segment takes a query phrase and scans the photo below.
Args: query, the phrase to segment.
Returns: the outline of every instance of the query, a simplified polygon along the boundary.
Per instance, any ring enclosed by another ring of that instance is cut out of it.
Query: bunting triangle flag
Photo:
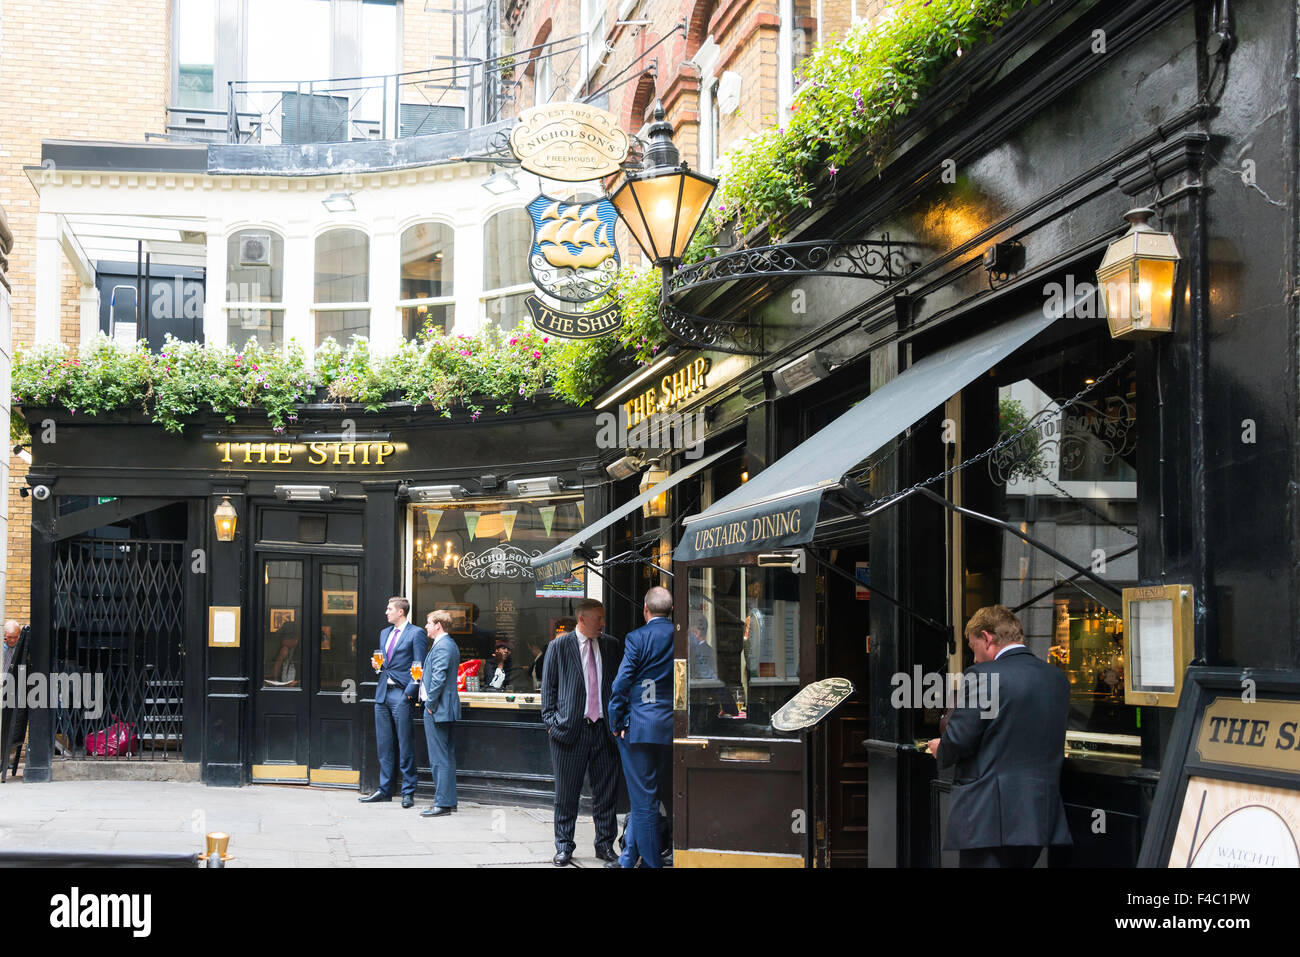
[[[464,514],[469,540],[474,540],[477,526],[482,515],[480,511],[465,511]]]
[[[556,506],[551,505],[547,506],[541,506],[538,508],[542,518],[546,536],[550,537],[556,510]]]
[[[505,510],[500,513],[503,523],[505,535],[508,541],[511,540],[513,529],[518,512],[517,510]]]
[[[580,522],[585,523],[585,501],[577,501],[576,505],[579,512]]]
[[[437,510],[431,509],[425,511],[426,520],[428,525],[428,532],[430,543],[436,537],[438,528],[443,514],[443,510]]]

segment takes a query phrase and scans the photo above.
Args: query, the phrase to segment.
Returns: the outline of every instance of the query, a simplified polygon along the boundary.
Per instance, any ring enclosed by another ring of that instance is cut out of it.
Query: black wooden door
[[[265,552],[258,555],[255,660],[259,669],[254,711],[252,776],[254,780],[353,786],[359,781],[357,658],[360,561],[352,557]]]

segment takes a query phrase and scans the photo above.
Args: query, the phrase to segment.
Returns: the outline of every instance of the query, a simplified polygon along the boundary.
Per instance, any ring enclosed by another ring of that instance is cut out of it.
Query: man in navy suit
[[[1020,620],[1004,605],[979,608],[964,628],[976,662],[966,673],[965,701],[953,710],[940,737],[928,742],[940,768],[956,765],[949,818],[942,849],[959,851],[960,867],[1033,867],[1044,846],[1072,843],[1060,791],[1070,693],[1068,680],[1058,668],[1038,658],[1025,645]]]
[[[433,817],[451,814],[457,810],[456,765],[453,738],[454,727],[461,714],[457,682],[460,653],[458,646],[447,632],[453,621],[450,612],[440,608],[429,613],[425,624],[430,646],[423,667],[421,697],[424,702],[423,718],[430,765],[435,784],[434,806],[420,811],[421,817]]]
[[[609,710],[610,722],[617,739],[631,805],[627,845],[620,859],[606,866],[635,867],[639,856],[646,867],[660,867],[659,811],[660,791],[668,792],[671,779],[673,634],[671,593],[661,586],[648,590],[642,607],[646,625],[629,633],[625,638],[622,662],[613,685]]]
[[[609,729],[608,712],[612,684],[621,655],[617,640],[603,633],[604,611],[602,603],[591,598],[576,602],[577,623],[573,631],[556,638],[545,652],[541,699],[542,721],[547,730],[555,777],[554,829],[557,852],[551,861],[558,866],[570,864],[575,846],[574,835],[580,793],[584,776],[590,775],[597,858],[607,861],[618,860],[613,848],[617,825],[615,806],[618,764],[616,745]]]
[[[392,800],[396,768],[400,760],[401,775],[402,808],[413,807],[417,781],[417,773],[412,737],[412,701],[420,686],[410,675],[412,663],[425,659],[427,636],[423,629],[406,620],[411,605],[405,597],[394,596],[387,603],[386,614],[390,626],[382,630],[380,636],[383,664],[379,669],[375,697],[375,723],[380,766],[379,789],[359,800],[363,803],[387,802]]]

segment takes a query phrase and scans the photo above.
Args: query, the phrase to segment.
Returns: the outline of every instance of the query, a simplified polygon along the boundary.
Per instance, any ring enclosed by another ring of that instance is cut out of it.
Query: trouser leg
[[[402,779],[401,791],[403,795],[414,795],[418,781],[415,754],[413,721],[409,700],[401,689],[392,689],[392,694],[396,699],[393,705],[393,714],[396,727],[397,747]]]
[[[585,736],[580,733],[576,741],[568,745],[559,744],[552,738],[549,742],[555,781],[554,828],[556,851],[571,854],[575,848],[574,835],[581,785],[586,765],[587,747]]]
[[[454,722],[436,722],[435,727],[435,735],[438,754],[438,766],[435,773],[435,805],[441,807],[457,807],[456,772],[456,762],[454,748]]]
[[[616,799],[616,789],[619,761],[614,738],[604,723],[585,726],[589,741],[590,756],[588,766],[588,774],[591,782],[596,851],[600,853],[612,847],[617,836]]]
[[[375,723],[377,748],[379,763],[379,790],[390,797],[394,792],[394,778],[397,763],[396,744],[396,724],[385,690],[381,688],[377,694],[375,705]]]

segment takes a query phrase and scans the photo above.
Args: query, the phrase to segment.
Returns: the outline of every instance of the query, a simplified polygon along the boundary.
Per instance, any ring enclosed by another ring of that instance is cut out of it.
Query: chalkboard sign
[[[779,732],[795,732],[812,728],[854,692],[854,685],[847,678],[827,678],[804,687],[771,718],[771,726]]]

